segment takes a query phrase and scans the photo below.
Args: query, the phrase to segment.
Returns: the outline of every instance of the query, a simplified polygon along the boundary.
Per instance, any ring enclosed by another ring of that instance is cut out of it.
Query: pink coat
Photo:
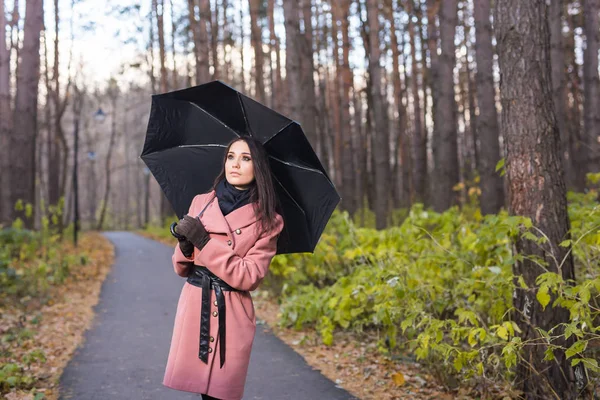
[[[277,237],[283,228],[283,218],[276,214],[277,228],[259,236],[255,230],[257,224],[252,204],[244,205],[224,217],[216,199],[208,205],[201,219],[211,239],[201,251],[195,249],[192,258],[185,258],[177,244],[172,258],[175,272],[182,277],[187,276],[192,260],[195,264],[205,266],[218,277],[242,292],[224,291],[226,314],[226,361],[221,370],[219,362],[218,318],[213,318],[212,311],[216,311],[214,290],[211,290],[211,316],[210,331],[212,351],[208,353],[208,365],[198,358],[202,289],[185,282],[178,302],[172,339],[163,384],[174,389],[205,394],[224,400],[237,400],[242,399],[256,326],[255,311],[250,291],[255,290],[267,273],[272,259],[276,252]],[[211,191],[197,196],[193,199],[188,214],[196,217],[215,194]]]

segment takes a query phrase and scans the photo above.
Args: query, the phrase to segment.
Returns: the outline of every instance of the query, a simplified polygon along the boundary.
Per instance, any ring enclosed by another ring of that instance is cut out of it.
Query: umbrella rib
[[[298,168],[313,172],[318,173],[325,176],[323,172],[319,170],[308,167],[306,167],[296,164],[291,163],[280,159],[271,155],[269,155],[269,157],[281,163],[289,166]]]
[[[290,167],[294,167],[308,171],[320,174],[324,177],[325,177],[327,182],[329,183],[331,187],[335,189],[335,185],[333,183],[322,171],[307,167],[305,167],[285,161],[281,160],[276,157],[269,155],[270,158]]]
[[[287,190],[285,187],[273,173],[272,176],[277,182],[281,187],[283,190],[296,206],[302,213],[306,219],[306,214],[304,210],[295,200]]]
[[[269,141],[275,137],[287,128],[294,123],[294,121],[290,121],[289,123],[282,128],[277,132],[267,139],[263,144],[264,145],[266,145]]]
[[[231,131],[238,137],[240,137],[240,136],[235,130],[225,123],[217,118],[206,110],[195,103],[190,101],[188,101],[188,103],[195,107],[199,109],[216,121]]]
[[[199,145],[179,145],[175,147],[179,148],[196,147],[220,147],[224,148],[228,147],[226,145],[216,144],[201,144]]]
[[[244,119],[247,131],[248,132],[251,134],[249,135],[254,137],[254,132],[251,131],[249,123],[247,117],[245,108],[241,98],[241,93],[237,92],[237,96]]]

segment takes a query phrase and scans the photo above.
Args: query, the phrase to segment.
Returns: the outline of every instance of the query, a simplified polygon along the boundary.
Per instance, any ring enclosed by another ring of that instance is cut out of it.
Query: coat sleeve
[[[280,215],[276,215],[277,226],[269,232],[263,233],[249,250],[243,258],[239,256],[224,242],[217,240],[210,240],[203,249],[196,254],[196,258],[197,264],[206,266],[213,273],[234,288],[244,291],[252,291],[256,289],[267,274],[271,261],[276,253],[277,247],[277,238],[283,228],[283,219]]]
[[[190,258],[186,257],[182,252],[179,246],[179,241],[175,247],[172,259],[174,269],[178,276],[187,277],[191,266],[193,263],[195,250]],[[200,201],[201,195],[197,195],[193,199],[187,213],[191,215],[194,208],[194,203]]]

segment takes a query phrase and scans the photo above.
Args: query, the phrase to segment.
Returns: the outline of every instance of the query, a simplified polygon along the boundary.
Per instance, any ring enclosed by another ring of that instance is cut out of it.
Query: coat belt
[[[210,334],[210,294],[212,289],[214,289],[216,297],[218,313],[218,331],[220,354],[220,368],[224,366],[226,347],[225,343],[226,313],[225,301],[223,291],[239,291],[226,283],[215,275],[205,267],[194,265],[193,271],[188,275],[187,282],[195,286],[202,288],[202,295],[200,319],[199,357],[204,363],[208,363],[209,336]]]

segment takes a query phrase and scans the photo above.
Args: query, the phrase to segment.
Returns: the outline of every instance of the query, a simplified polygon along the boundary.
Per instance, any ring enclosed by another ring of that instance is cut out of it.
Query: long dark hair
[[[225,164],[227,159],[227,155],[232,145],[239,141],[243,141],[247,143],[250,151],[254,169],[254,182],[248,190],[250,191],[250,202],[254,204],[254,211],[260,227],[263,232],[268,232],[275,228],[276,224],[275,215],[279,210],[279,206],[274,186],[267,152],[261,142],[250,136],[242,136],[232,140],[228,145],[225,151],[221,171],[214,182],[213,191],[221,181],[226,179],[225,170]]]

